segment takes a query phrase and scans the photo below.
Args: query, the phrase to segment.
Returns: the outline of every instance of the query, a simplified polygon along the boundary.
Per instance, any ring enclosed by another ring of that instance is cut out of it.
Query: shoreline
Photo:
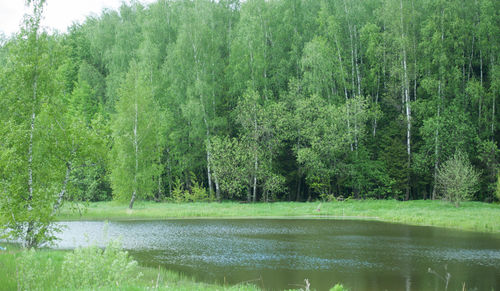
[[[417,226],[432,226],[458,230],[488,233],[500,233],[500,205],[477,202],[465,202],[458,208],[450,204],[440,201],[420,200],[403,202],[391,200],[362,200],[358,201],[332,202],[285,202],[242,204],[234,202],[225,202],[219,203],[213,202],[179,203],[171,203],[139,202],[137,207],[131,210],[124,204],[113,202],[91,202],[81,216],[78,212],[72,212],[66,205],[57,217],[57,222],[72,221],[136,221],[159,220],[202,219],[312,219],[351,220],[376,221]],[[321,214],[317,213],[320,208]]]

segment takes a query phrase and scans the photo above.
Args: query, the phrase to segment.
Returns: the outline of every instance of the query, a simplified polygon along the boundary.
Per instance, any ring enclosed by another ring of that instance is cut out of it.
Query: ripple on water
[[[328,287],[334,280],[357,286],[357,290],[370,289],[358,286],[380,286],[374,289],[404,289],[400,282],[410,282],[415,289],[436,289],[429,282],[434,282],[434,277],[429,277],[428,268],[440,270],[445,266],[461,276],[468,286],[479,286],[483,289],[499,288],[500,282],[491,279],[500,273],[500,236],[443,230],[438,228],[408,226],[375,222],[311,220],[191,220],[104,222],[61,222],[66,228],[60,235],[61,240],[57,247],[66,249],[93,244],[104,247],[110,239],[120,238],[124,248],[133,251],[134,255],[140,262],[155,265],[160,264],[210,280],[224,281],[229,275],[236,283],[258,276],[265,277],[268,284],[280,289],[289,288],[290,278],[314,278],[318,290]]]

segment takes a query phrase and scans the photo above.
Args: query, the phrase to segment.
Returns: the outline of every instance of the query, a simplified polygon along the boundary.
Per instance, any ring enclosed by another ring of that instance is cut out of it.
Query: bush
[[[17,259],[16,262],[17,284],[18,290],[42,290],[49,284],[54,273],[54,267],[50,258],[46,260],[38,255],[37,254],[34,248],[29,250],[24,250]]]
[[[192,174],[191,182],[191,186],[190,190],[185,189],[183,184],[178,177],[176,180],[172,192],[172,200],[177,203],[186,202],[204,202],[213,200],[213,197],[208,196],[207,190],[197,181],[195,176]]]
[[[18,290],[46,290],[67,289],[71,290],[82,289],[117,288],[121,286],[135,282],[143,274],[138,271],[137,262],[131,259],[126,251],[122,251],[119,243],[115,242],[110,242],[107,247],[103,250],[95,246],[83,248],[78,248],[71,252],[65,255],[60,272],[56,272],[55,264],[53,263],[51,258],[47,258],[46,253],[32,249],[21,252],[16,261],[17,287]]]
[[[142,274],[137,272],[137,262],[131,259],[126,251],[122,251],[119,243],[115,242],[110,242],[107,247],[103,250],[95,246],[83,248],[77,248],[72,252],[67,254],[62,265],[60,286],[64,288],[73,289],[94,289],[98,287],[116,287],[137,280]]]
[[[211,200],[211,196],[210,198],[205,188],[195,180],[193,180],[192,183],[193,184],[191,194],[188,201],[198,202],[199,201],[207,201]]]
[[[469,200],[478,190],[479,174],[471,164],[466,156],[460,152],[456,152],[455,155],[443,164],[438,171],[437,176],[437,187],[443,198],[453,203],[458,207],[460,202],[465,200]]]
[[[174,183],[174,186],[172,190],[172,200],[175,202],[179,203],[184,201],[184,196],[185,198],[184,192],[183,185],[179,178],[177,177]]]

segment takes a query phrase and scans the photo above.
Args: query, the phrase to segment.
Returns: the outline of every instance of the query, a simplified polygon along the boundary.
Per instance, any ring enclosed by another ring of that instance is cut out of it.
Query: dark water
[[[192,276],[202,281],[232,284],[249,281],[266,289],[277,290],[300,287],[306,278],[310,281],[312,289],[327,290],[339,281],[351,290],[445,290],[445,277],[447,272],[451,274],[448,290],[462,290],[463,283],[468,290],[500,290],[500,235],[458,231],[429,227],[420,227],[365,221],[275,219],[210,220],[188,219],[162,221],[93,222],[73,222],[63,223],[69,227],[60,235],[59,248],[70,248],[91,243],[104,246],[106,240],[120,238],[124,247],[142,264],[156,267],[160,265]],[[429,273],[429,267],[437,274]]]

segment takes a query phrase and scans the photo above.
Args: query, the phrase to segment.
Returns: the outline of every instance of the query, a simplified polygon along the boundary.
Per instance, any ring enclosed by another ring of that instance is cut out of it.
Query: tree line
[[[26,16],[19,33],[0,40],[0,150],[0,175],[1,207],[11,223],[33,221],[18,230],[32,235],[46,231],[41,225],[52,217],[64,200],[95,201],[114,199],[128,201],[132,209],[135,199],[166,200],[199,199],[263,201],[301,201],[339,197],[413,199],[434,199],[439,196],[437,179],[441,166],[458,152],[479,171],[479,189],[472,199],[493,202],[498,172],[500,65],[500,2],[491,0],[460,1],[430,0],[259,0],[179,1],[161,0],[146,6],[134,1],[124,4],[117,10],[106,10],[70,27],[67,33],[49,33],[40,26],[45,0],[28,0],[34,12]]]

